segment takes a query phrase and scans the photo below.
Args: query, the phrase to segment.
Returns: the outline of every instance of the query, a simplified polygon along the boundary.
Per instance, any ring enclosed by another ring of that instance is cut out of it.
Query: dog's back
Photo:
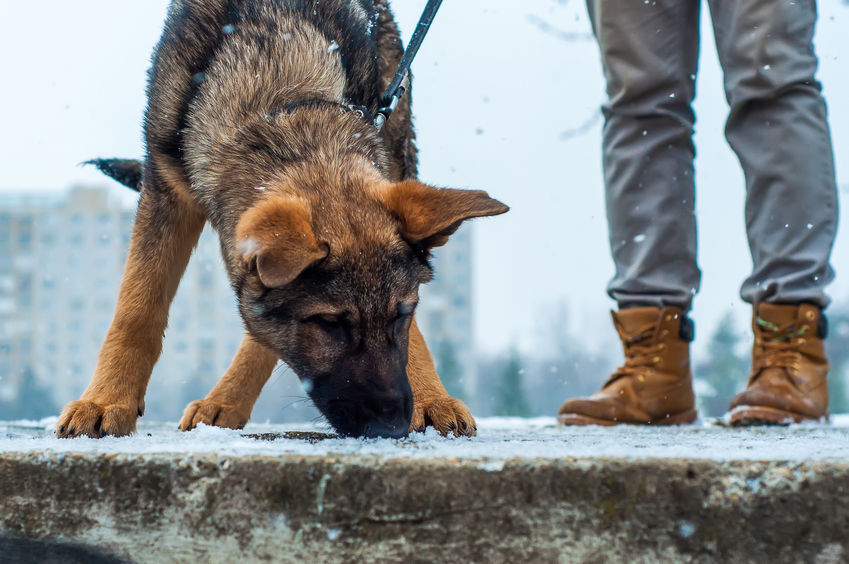
[[[379,98],[402,52],[397,30],[383,0],[175,0],[171,5],[162,38],[156,50],[148,88],[149,104],[144,124],[148,149],[146,174],[162,174],[162,170],[177,171],[179,183],[189,188],[185,134],[188,129],[200,145],[212,144],[222,133],[235,131],[247,114],[263,112],[313,98],[361,105],[373,112],[379,107]],[[393,177],[414,177],[416,163],[408,103],[404,104],[385,133],[393,161]]]

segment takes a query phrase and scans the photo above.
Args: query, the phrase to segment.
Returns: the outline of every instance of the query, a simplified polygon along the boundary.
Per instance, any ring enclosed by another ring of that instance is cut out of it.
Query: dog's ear
[[[402,222],[402,236],[406,239],[420,244],[427,248],[442,246],[464,221],[473,218],[503,214],[508,211],[509,207],[489,196],[485,191],[437,188],[426,185],[416,181],[409,180],[388,185],[378,192],[378,197]]]
[[[316,241],[311,224],[311,214],[309,206],[304,200],[285,197],[271,197],[260,202],[245,212],[238,223],[236,231],[236,247],[245,268],[250,272],[256,272],[262,284],[268,288],[278,288],[289,284],[308,267],[326,257],[329,251],[326,245],[321,245]]]

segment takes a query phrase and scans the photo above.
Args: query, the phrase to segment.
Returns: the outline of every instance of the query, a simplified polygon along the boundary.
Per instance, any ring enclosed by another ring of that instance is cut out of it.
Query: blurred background
[[[583,3],[577,0],[465,1],[445,3],[415,63],[414,101],[422,180],[441,186],[483,188],[512,207],[511,213],[465,226],[436,256],[437,279],[423,291],[419,318],[448,389],[468,402],[476,415],[553,415],[564,398],[595,392],[622,357],[609,317],[605,284],[614,271],[608,253],[600,161],[601,112],[604,87],[599,59]],[[3,88],[0,92],[0,378],[0,419],[36,419],[52,415],[86,388],[113,312],[134,215],[135,194],[78,164],[93,157],[140,157],[146,71],[166,13],[167,0],[5,2],[6,24],[1,39]],[[695,370],[702,415],[720,416],[748,373],[750,307],[738,299],[738,287],[751,268],[743,226],[743,175],[722,134],[727,110],[712,34],[705,7],[697,101],[697,210],[703,283],[691,314],[696,323]],[[212,231],[204,233],[173,306],[164,351],[147,392],[147,417],[176,422],[188,401],[202,398],[227,367],[241,337],[241,326]],[[849,196],[849,118],[845,31],[849,25],[849,1],[820,0],[816,46],[833,135],[842,205]],[[832,412],[849,412],[849,244],[843,218],[833,261],[838,277],[831,290],[829,350],[832,362]],[[253,421],[304,421],[317,417],[293,373],[281,364],[272,376],[255,410]],[[426,0],[396,0],[393,7],[407,41]]]

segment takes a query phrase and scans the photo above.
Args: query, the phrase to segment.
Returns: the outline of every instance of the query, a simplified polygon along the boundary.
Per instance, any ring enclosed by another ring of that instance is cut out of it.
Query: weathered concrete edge
[[[849,462],[762,462],[671,459],[514,459],[503,462],[445,459],[392,459],[362,456],[309,456],[122,455],[13,453],[0,456],[0,536],[34,540],[67,542],[96,548],[131,562],[264,560],[345,562],[368,556],[371,561],[439,561],[449,554],[453,561],[554,561],[633,560],[637,555],[657,561],[813,561],[824,558],[849,558]]]

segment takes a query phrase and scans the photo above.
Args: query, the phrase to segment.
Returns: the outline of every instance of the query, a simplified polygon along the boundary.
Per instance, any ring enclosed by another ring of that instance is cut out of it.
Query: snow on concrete
[[[737,429],[724,427],[712,420],[685,427],[558,427],[553,418],[486,418],[478,421],[478,436],[474,438],[443,438],[432,429],[402,440],[324,438],[329,428],[315,423],[280,425],[250,423],[242,432],[204,426],[190,433],[179,433],[176,424],[141,423],[137,434],[131,437],[95,439],[57,439],[52,436],[55,417],[37,421],[0,422],[0,454],[13,452],[134,454],[169,453],[183,454],[216,453],[225,456],[266,455],[367,455],[388,458],[451,458],[481,460],[497,468],[499,461],[515,458],[615,457],[620,458],[687,458],[728,460],[849,460],[849,415],[833,417],[830,424],[806,424],[781,427]],[[315,433],[305,439],[285,438],[283,433]]]

